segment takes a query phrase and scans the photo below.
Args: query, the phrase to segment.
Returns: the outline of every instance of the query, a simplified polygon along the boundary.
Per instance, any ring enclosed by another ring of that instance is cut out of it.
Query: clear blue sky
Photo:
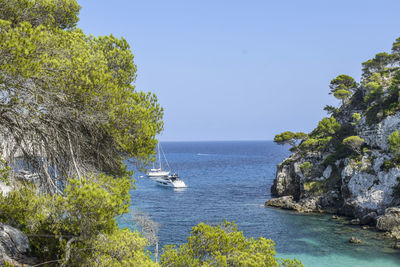
[[[379,52],[390,50],[392,42],[400,35],[400,0],[373,1],[369,0],[352,1],[294,0],[273,1],[263,0],[167,0],[154,1],[150,0],[80,0],[82,7],[79,26],[88,34],[122,36],[130,43],[138,68],[137,89],[156,93],[165,111],[165,130],[159,138],[163,141],[217,140],[271,140],[275,134],[285,130],[310,132],[325,114],[323,107],[327,104],[339,104],[329,93],[329,81],[340,74],[348,74],[359,80],[361,64]]]

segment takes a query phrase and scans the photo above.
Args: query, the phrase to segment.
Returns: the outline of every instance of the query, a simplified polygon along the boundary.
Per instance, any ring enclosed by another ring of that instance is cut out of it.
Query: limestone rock
[[[30,258],[26,255],[30,252],[29,241],[26,235],[19,230],[11,226],[0,223],[0,266],[3,266],[5,261],[9,262],[16,266],[22,266],[22,264],[27,264],[31,264],[35,262],[35,258]],[[23,265],[28,266],[30,265]]]
[[[4,182],[0,182],[0,194],[7,195],[12,189],[12,187],[8,185],[7,186]]]
[[[353,236],[349,239],[349,243],[357,244],[361,243],[361,240],[354,236]]]
[[[385,214],[379,217],[378,217],[376,226],[378,230],[393,232],[398,232],[400,229],[400,207],[390,207],[385,210]]]
[[[369,214],[363,216],[360,220],[360,224],[363,225],[376,225],[377,217],[377,216],[376,212],[372,212],[368,213]]]
[[[277,207],[284,209],[301,211],[301,206],[297,203],[294,202],[292,196],[282,196],[284,197],[274,198],[273,198],[269,200],[265,203],[266,206]]]

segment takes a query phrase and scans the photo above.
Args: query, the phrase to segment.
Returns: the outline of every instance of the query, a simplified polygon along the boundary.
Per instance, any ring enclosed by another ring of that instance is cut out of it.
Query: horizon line
[[[235,139],[237,140],[158,140],[161,142],[251,142],[268,141],[272,141],[274,140],[260,139],[254,139],[248,140],[250,139],[244,140],[239,140]]]

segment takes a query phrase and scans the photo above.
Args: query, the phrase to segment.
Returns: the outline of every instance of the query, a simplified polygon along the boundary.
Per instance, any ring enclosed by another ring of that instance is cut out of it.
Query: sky
[[[164,131],[158,138],[163,141],[273,140],[274,135],[286,130],[310,132],[326,114],[323,109],[326,104],[339,106],[339,102],[329,94],[329,82],[338,75],[347,74],[359,81],[361,73],[361,63],[373,57],[377,53],[390,50],[394,40],[400,36],[400,0],[372,0],[334,0],[284,0],[280,1],[258,0],[113,0],[78,0],[82,7],[78,26],[87,34],[123,37],[128,41],[135,56],[135,63],[138,69],[136,83],[137,90],[154,92],[164,110]]]

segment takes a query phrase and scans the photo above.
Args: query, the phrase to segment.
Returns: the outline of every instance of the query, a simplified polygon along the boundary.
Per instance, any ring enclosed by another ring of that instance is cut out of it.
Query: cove
[[[184,243],[189,235],[192,227],[201,222],[215,224],[224,220],[235,221],[246,236],[256,238],[260,236],[275,240],[278,257],[301,259],[306,266],[400,266],[400,251],[391,248],[392,241],[383,239],[382,233],[370,230],[363,230],[358,226],[349,225],[346,219],[333,220],[331,215],[321,214],[303,214],[264,207],[265,201],[270,198],[270,189],[275,175],[276,165],[290,154],[287,147],[279,146],[270,141],[249,141],[247,142],[166,142],[162,144],[170,165],[186,183],[188,188],[177,190],[158,186],[139,172],[135,172],[136,190],[131,191],[132,201],[131,209],[148,213],[152,219],[160,224],[159,235],[160,245]],[[347,242],[352,235],[362,240],[362,244],[356,246]],[[130,226],[122,217],[119,222],[121,227]]]

